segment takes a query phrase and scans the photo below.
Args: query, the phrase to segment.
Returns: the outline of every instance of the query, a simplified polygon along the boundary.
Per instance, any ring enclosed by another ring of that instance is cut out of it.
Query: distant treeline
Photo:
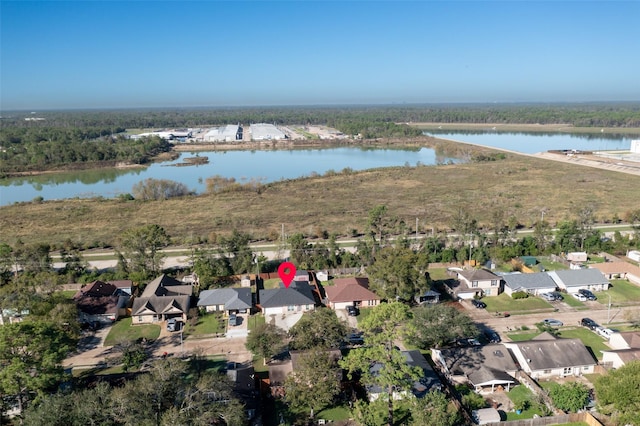
[[[143,164],[149,162],[152,157],[162,152],[171,151],[172,144],[158,137],[142,138],[138,140],[129,139],[115,133],[124,129],[76,128],[42,127],[32,128],[3,126],[0,132],[0,177],[19,172],[48,170],[59,168],[72,168],[78,164],[113,165],[118,162],[134,164]]]
[[[2,129],[15,126],[33,128],[41,127],[90,128],[110,129],[114,133],[123,128],[190,127],[236,123],[247,125],[260,122],[277,124],[328,125],[352,135],[359,128],[371,127],[383,133],[388,130],[381,123],[428,122],[455,123],[479,123],[550,124],[565,123],[580,127],[640,127],[640,102],[621,102],[615,103],[543,104],[448,104],[372,106],[294,107],[200,108],[134,110],[47,111],[34,114],[25,112],[3,112]],[[37,117],[45,119],[40,121],[24,120]]]

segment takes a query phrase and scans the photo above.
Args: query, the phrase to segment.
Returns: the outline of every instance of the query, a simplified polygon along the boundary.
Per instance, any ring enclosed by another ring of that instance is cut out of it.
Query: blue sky
[[[226,106],[486,102],[563,102],[640,100],[640,2],[636,1],[336,1],[259,1],[44,1],[1,1],[0,109]]]

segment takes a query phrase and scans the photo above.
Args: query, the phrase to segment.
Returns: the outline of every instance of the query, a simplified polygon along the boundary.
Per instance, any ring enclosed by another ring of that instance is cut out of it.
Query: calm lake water
[[[425,148],[413,150],[341,148],[271,151],[241,151],[184,153],[176,161],[153,164],[146,168],[117,170],[113,169],[79,171],[24,178],[0,179],[0,206],[22,201],[30,201],[39,196],[47,200],[68,198],[101,196],[109,198],[126,193],[131,193],[133,185],[147,178],[175,180],[183,183],[190,189],[198,193],[203,192],[206,186],[205,179],[217,175],[236,178],[239,183],[254,179],[264,183],[324,173],[330,170],[339,171],[345,168],[356,170],[419,164],[432,165],[459,161],[455,159],[437,156],[434,150]],[[622,136],[609,138],[595,136],[556,134],[548,135],[515,133],[431,132],[427,134],[449,139],[468,142],[526,153],[534,153],[557,149],[602,150],[629,149],[631,139]],[[210,162],[204,165],[181,167],[171,166],[195,155],[207,156]]]

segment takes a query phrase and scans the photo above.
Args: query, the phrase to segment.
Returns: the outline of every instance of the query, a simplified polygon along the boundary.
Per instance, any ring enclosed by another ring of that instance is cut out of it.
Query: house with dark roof
[[[515,292],[522,291],[534,295],[538,295],[555,291],[557,288],[556,282],[545,272],[540,272],[536,273],[517,273],[501,275],[504,282],[504,292],[510,296]]]
[[[369,289],[369,282],[368,278],[363,278],[351,277],[349,278],[339,278],[333,280],[333,286],[324,286],[327,300],[327,305],[333,309],[346,309],[347,306],[353,306],[365,308],[377,306],[381,300],[376,294]]]
[[[477,295],[478,296],[498,296],[503,290],[501,277],[485,269],[457,270],[457,277],[461,284],[460,288],[462,289],[466,288],[468,291],[457,293],[460,298],[466,299],[470,299]]]
[[[482,346],[456,347],[437,349],[432,349],[432,358],[442,369],[452,383],[471,384],[477,392],[488,391],[492,392],[498,389],[508,390],[517,383],[515,376],[518,369],[510,351],[503,344],[491,344]]]
[[[563,270],[551,271],[547,272],[559,288],[564,290],[568,293],[575,293],[582,289],[593,291],[598,291],[607,290],[610,284],[606,277],[597,269],[587,268],[589,269]]]
[[[281,282],[279,288],[259,290],[258,297],[258,305],[262,312],[265,316],[276,315],[286,315],[296,313],[301,313],[314,310],[316,302],[312,292],[312,289],[308,282],[300,281],[292,281],[287,289]]]
[[[202,307],[208,312],[226,312],[227,314],[236,313],[246,313],[252,308],[252,297],[251,288],[221,288],[201,291],[197,306]]]
[[[535,379],[555,377],[578,376],[585,374],[593,374],[597,362],[579,338],[557,338],[545,332],[528,341],[512,342],[505,342],[504,346],[511,350],[521,369]]]
[[[619,368],[629,362],[640,360],[640,331],[629,331],[627,332],[617,332],[612,334],[608,342],[612,349],[610,350],[602,350],[603,356],[602,362],[607,366],[615,368]]]
[[[79,319],[81,323],[110,323],[115,322],[119,317],[127,315],[126,308],[130,299],[130,295],[120,289],[114,284],[97,280],[82,287],[78,291],[73,297],[79,313]]]
[[[149,283],[145,288],[141,296],[135,299],[132,308],[132,324],[156,323],[164,321],[170,318],[176,318],[186,322],[188,312],[191,306],[191,299],[193,292],[193,287],[185,284],[169,276],[163,274]]]

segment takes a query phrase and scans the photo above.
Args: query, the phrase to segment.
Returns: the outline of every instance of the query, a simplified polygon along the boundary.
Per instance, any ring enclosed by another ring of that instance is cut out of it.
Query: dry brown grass
[[[576,217],[579,209],[588,204],[593,206],[598,220],[605,221],[628,210],[639,208],[638,192],[640,177],[508,153],[505,160],[457,165],[390,168],[280,182],[264,186],[262,192],[235,192],[150,202],[107,200],[80,200],[48,201],[40,204],[24,203],[0,208],[1,241],[14,244],[18,238],[25,242],[46,242],[57,244],[69,238],[86,246],[112,244],[124,230],[150,223],[162,225],[178,244],[190,241],[195,237],[206,238],[213,233],[223,235],[237,229],[249,233],[257,239],[265,239],[270,235],[279,236],[282,223],[288,235],[299,231],[310,236],[322,229],[348,236],[353,228],[362,233],[366,228],[367,212],[379,203],[387,205],[390,213],[405,220],[410,229],[415,229],[415,219],[419,218],[421,230],[450,228],[452,213],[460,207],[467,209],[480,223],[490,227],[493,211],[503,210],[507,217],[513,213],[524,226],[529,226],[540,218],[542,208],[546,209],[545,219],[554,224],[563,219]],[[471,150],[476,149],[464,146],[456,149]]]

